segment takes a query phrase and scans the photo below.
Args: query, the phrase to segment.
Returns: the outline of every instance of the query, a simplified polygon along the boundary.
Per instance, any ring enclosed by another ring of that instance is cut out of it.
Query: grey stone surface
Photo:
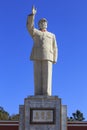
[[[62,121],[61,119],[62,123],[61,121],[62,125],[61,123],[62,130],[67,130],[67,106],[66,105],[62,105],[61,110],[61,115]]]
[[[20,116],[19,121],[19,130],[24,130],[24,105],[20,105],[19,108],[19,112]]]
[[[19,126],[20,124],[19,128],[21,128],[18,130],[38,130],[36,129],[41,130],[41,129],[44,130],[61,130],[61,99],[56,96],[55,97],[51,96],[32,96],[25,98],[24,105],[22,108],[20,106],[20,114],[21,114],[20,118],[20,122]],[[37,108],[45,110],[46,109],[55,109],[55,114],[54,118],[55,122],[51,124],[52,123],[47,124],[46,121],[43,125],[43,123],[34,124],[36,123],[32,124],[31,125],[30,118],[31,118],[30,115],[30,109],[37,109],[35,110],[39,109]]]

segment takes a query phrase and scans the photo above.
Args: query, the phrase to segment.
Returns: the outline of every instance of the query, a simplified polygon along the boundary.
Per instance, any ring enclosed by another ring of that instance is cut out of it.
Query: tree
[[[10,120],[19,120],[19,114],[14,114],[10,116],[9,119]]]
[[[72,117],[68,118],[68,121],[83,121],[85,119],[83,115],[84,114],[79,111],[81,110],[76,110],[76,112],[74,113],[72,113]]]
[[[81,121],[82,121],[86,118],[83,117],[83,113],[82,113],[78,110],[74,113],[72,113],[74,120]]]
[[[4,110],[4,108],[0,106],[0,120],[9,120],[9,113],[8,112]]]
[[[6,111],[5,112],[4,108],[0,106],[0,120],[19,120],[19,114],[15,114],[11,115]]]

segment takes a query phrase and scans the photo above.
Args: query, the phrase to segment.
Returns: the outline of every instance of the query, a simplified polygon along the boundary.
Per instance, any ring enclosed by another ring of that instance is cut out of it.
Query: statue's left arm
[[[53,56],[53,62],[56,63],[57,62],[58,54],[58,49],[56,39],[55,34],[53,37],[53,53],[54,51]]]

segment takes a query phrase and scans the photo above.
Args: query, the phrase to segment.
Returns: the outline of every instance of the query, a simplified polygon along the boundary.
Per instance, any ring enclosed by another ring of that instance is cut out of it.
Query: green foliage
[[[83,115],[84,114],[79,111],[81,110],[76,110],[76,112],[74,113],[72,113],[72,117],[68,118],[68,121],[83,121],[85,119]]]
[[[10,115],[6,110],[5,112],[4,108],[0,106],[0,120],[19,120],[19,114],[15,114],[10,116]]]
[[[15,121],[19,120],[19,114],[13,114],[15,115],[11,115],[9,119],[10,120],[17,120]]]
[[[9,120],[9,113],[3,109],[4,108],[0,106],[0,120]]]

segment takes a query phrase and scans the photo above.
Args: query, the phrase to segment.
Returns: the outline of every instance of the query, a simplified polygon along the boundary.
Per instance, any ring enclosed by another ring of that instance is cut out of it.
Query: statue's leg
[[[35,93],[34,91],[35,95],[42,95],[42,81],[41,83],[42,79],[41,81],[42,77],[41,78],[42,73],[42,68],[41,70],[42,66],[42,65],[41,61],[37,60],[38,61],[34,61],[34,84],[35,90],[34,88]]]
[[[52,91],[51,93],[52,89],[52,62],[44,60],[43,62],[42,60],[42,85],[43,91],[43,95],[46,95],[51,96]]]

